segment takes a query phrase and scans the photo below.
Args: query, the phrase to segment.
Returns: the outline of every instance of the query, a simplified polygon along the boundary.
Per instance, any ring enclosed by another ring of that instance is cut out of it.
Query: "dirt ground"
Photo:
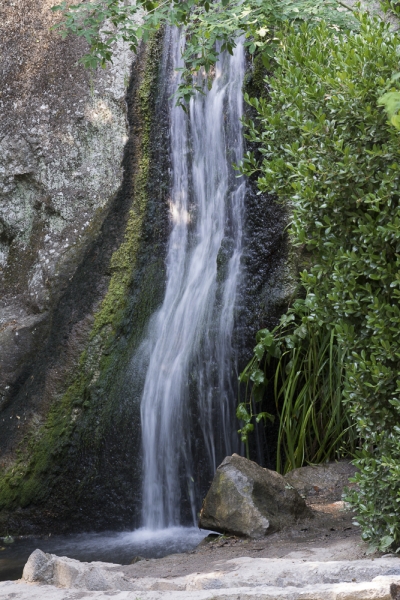
[[[210,541],[206,538],[196,549],[188,553],[170,555],[160,559],[145,559],[123,568],[124,572],[131,577],[142,577],[147,576],[168,578],[209,571],[213,564],[218,571],[218,562],[238,557],[277,558],[289,557],[298,559],[323,561],[336,560],[355,560],[365,558],[368,554],[368,545],[362,541],[358,527],[353,524],[354,515],[342,501],[328,502],[308,503],[313,511],[313,518],[300,521],[298,525],[270,535],[262,539],[252,540],[224,536],[214,537]]]

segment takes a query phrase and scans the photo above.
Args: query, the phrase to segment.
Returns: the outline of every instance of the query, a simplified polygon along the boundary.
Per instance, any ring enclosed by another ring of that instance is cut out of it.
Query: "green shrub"
[[[377,102],[393,72],[399,71],[398,36],[379,20],[359,14],[360,26],[358,32],[338,32],[322,22],[314,27],[303,25],[298,33],[290,29],[281,34],[274,77],[266,81],[270,96],[265,99],[247,99],[257,113],[257,120],[248,124],[248,138],[258,145],[263,158],[259,164],[250,152],[244,162],[244,173],[258,172],[258,186],[261,191],[274,191],[280,200],[289,206],[292,214],[290,233],[294,244],[305,247],[312,252],[312,264],[300,274],[308,312],[296,315],[297,325],[312,324],[318,331],[332,332],[343,354],[345,370],[343,396],[345,406],[354,421],[358,436],[363,440],[355,462],[360,470],[357,478],[360,488],[350,496],[365,539],[383,548],[395,543],[400,546],[400,359],[400,221],[399,132],[387,122],[387,117]]]

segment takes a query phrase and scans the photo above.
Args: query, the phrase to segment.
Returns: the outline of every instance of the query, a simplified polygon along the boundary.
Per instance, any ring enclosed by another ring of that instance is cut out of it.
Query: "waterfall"
[[[232,163],[240,162],[243,150],[240,119],[242,114],[242,87],[244,71],[244,47],[239,43],[232,56],[224,53],[217,64],[212,89],[191,99],[188,115],[170,99],[171,190],[170,197],[171,230],[166,261],[166,288],[163,303],[151,320],[146,338],[139,349],[141,361],[147,365],[141,405],[143,456],[143,525],[154,530],[182,523],[182,506],[186,505],[190,520],[195,524],[205,480],[208,484],[220,459],[236,450],[237,438],[235,419],[235,407],[237,400],[235,358],[232,341],[235,302],[240,274],[245,185],[232,168]],[[164,77],[168,79],[168,97],[172,96],[180,80],[181,52],[183,41],[177,29],[166,31],[163,63]]]

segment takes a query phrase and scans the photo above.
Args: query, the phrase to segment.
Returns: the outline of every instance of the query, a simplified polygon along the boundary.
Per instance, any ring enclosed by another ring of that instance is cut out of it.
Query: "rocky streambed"
[[[400,561],[398,556],[371,554],[366,544],[361,540],[358,528],[353,523],[353,516],[340,496],[353,468],[347,463],[336,463],[331,465],[303,468],[292,472],[288,478],[305,499],[309,511],[303,517],[274,532],[256,539],[227,535],[209,535],[194,550],[157,559],[144,559],[132,557],[133,564],[125,565],[101,562],[83,562],[42,552],[39,548],[29,557],[21,581],[0,583],[0,598],[59,600],[105,599],[110,598],[133,600],[276,600],[386,600],[400,598]]]

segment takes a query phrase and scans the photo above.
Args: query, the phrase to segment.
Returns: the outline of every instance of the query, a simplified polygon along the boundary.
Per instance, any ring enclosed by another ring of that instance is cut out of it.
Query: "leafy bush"
[[[313,264],[301,272],[301,282],[305,289],[306,314],[293,308],[297,324],[333,334],[343,353],[345,370],[343,389],[344,403],[355,423],[358,436],[363,440],[355,462],[360,471],[357,477],[359,489],[351,494],[350,499],[356,509],[364,538],[383,548],[395,543],[400,546],[400,343],[400,182],[399,171],[400,145],[399,132],[387,122],[387,117],[377,102],[393,72],[399,71],[398,37],[380,20],[359,14],[360,26],[358,32],[338,32],[322,22],[314,27],[304,24],[298,32],[290,28],[280,35],[280,44],[275,57],[277,65],[273,78],[265,82],[269,89],[269,97],[265,99],[247,99],[256,111],[257,120],[248,122],[248,138],[258,145],[263,158],[259,163],[251,153],[247,154],[243,169],[248,175],[257,172],[260,191],[274,191],[280,200],[290,207],[292,216],[290,231],[293,243],[307,248],[312,252]]]

